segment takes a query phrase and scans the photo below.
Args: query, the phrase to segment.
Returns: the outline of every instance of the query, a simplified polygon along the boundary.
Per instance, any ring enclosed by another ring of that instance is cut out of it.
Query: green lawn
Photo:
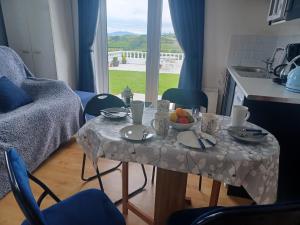
[[[145,93],[145,89],[146,85],[145,86],[146,78],[146,72],[129,71],[125,71],[109,70],[109,84],[110,92],[113,94],[118,94],[122,92],[124,88],[128,85],[134,93]],[[159,75],[159,95],[162,95],[163,92],[168,89],[173,87],[177,87],[178,86],[179,76],[178,74],[163,74],[163,73]]]

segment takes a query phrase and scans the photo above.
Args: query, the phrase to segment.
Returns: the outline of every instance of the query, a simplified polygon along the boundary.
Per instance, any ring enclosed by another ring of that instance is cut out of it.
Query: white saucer
[[[251,128],[247,127],[243,127],[245,126],[240,127],[236,127],[230,126],[227,130],[229,134],[230,135],[237,140],[244,142],[251,143],[259,143],[263,142],[267,140],[267,135],[263,136],[254,136],[252,132],[245,132],[244,130],[248,128],[249,129]],[[264,133],[268,133],[266,131],[262,130]]]
[[[180,132],[177,136],[177,141],[185,146],[192,148],[198,149],[202,149],[202,148],[198,140],[193,131],[183,131],[185,132]],[[206,133],[201,133],[201,139],[199,134],[199,136],[198,136],[201,140],[205,147],[205,149],[213,147],[217,143],[216,139],[212,136]]]
[[[124,117],[128,116],[129,111],[125,108],[120,108],[114,107],[116,108],[109,108],[101,110],[101,114],[105,117],[111,119],[117,119],[126,118]]]
[[[132,125],[124,127],[120,130],[120,134],[122,138],[133,141],[141,141],[149,139],[153,137],[154,135],[154,134],[151,128],[143,125]]]

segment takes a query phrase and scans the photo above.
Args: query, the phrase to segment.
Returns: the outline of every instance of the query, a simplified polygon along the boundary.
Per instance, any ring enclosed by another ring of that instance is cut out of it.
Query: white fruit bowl
[[[170,121],[170,126],[175,129],[177,130],[181,130],[181,131],[190,129],[195,123],[195,120],[194,122],[185,124],[181,123],[177,123]]]

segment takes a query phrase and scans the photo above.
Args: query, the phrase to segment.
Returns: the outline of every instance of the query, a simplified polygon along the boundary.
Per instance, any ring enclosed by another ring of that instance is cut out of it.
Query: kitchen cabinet
[[[17,52],[35,76],[51,79],[57,79],[64,80],[73,87],[76,78],[76,62],[72,12],[71,0],[1,0],[2,7],[8,42],[9,46]],[[70,76],[74,77],[71,80]]]
[[[278,141],[280,146],[279,171],[278,189],[277,200],[279,202],[300,200],[300,195],[299,188],[300,182],[298,178],[300,169],[300,156],[299,145],[300,123],[300,104],[296,97],[300,99],[300,95],[287,92],[284,91],[284,96],[277,99],[272,91],[279,93],[275,89],[281,90],[283,87],[279,85],[273,84],[271,80],[259,79],[256,82],[267,83],[273,88],[265,88],[270,91],[270,96],[267,96],[267,92],[264,92],[265,96],[260,96],[250,93],[252,88],[258,91],[257,89],[258,83],[256,86],[252,86],[255,78],[245,78],[243,81],[235,71],[231,74],[228,70],[227,73],[230,77],[228,78],[230,85],[226,84],[226,88],[225,93],[235,93],[223,96],[228,97],[223,99],[222,108],[222,115],[230,115],[229,111],[223,110],[231,108],[233,104],[240,103],[243,105],[248,107],[251,114],[248,121],[262,127],[272,133]],[[228,186],[228,194],[243,197],[249,197],[243,189],[238,187]],[[289,94],[295,98],[292,100],[285,97]],[[243,89],[248,95],[248,96],[242,91]]]
[[[271,0],[270,4],[268,17],[268,21],[270,25],[275,23],[293,20],[299,18],[300,18],[300,1],[298,0]]]

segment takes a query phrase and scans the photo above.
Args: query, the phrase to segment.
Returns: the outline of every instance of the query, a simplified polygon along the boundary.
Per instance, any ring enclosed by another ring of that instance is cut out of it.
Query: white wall
[[[225,73],[229,52],[231,40],[232,36],[237,35],[295,35],[300,34],[300,21],[298,20],[272,26],[268,26],[266,22],[269,5],[269,0],[206,0],[205,33],[204,63],[203,74],[203,87],[215,88],[219,88],[221,96],[223,89],[223,77]]]

